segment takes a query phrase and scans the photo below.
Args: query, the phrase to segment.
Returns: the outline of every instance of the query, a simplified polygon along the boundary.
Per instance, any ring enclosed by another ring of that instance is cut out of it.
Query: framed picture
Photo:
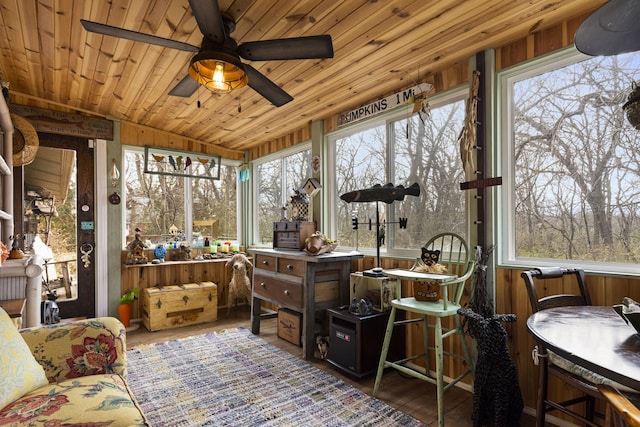
[[[180,151],[157,147],[145,146],[145,156],[144,173],[164,175],[183,176],[211,179],[215,180],[220,179],[220,165],[221,157],[218,155],[213,155],[194,152]]]

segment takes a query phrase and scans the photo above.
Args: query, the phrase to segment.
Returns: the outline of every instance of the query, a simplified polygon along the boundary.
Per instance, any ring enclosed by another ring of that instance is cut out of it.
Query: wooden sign
[[[338,121],[338,126],[350,124],[391,110],[402,105],[412,104],[414,101],[414,96],[421,93],[427,93],[434,87],[429,83],[421,83],[416,86],[360,107],[351,111],[340,114]]]
[[[113,140],[113,122],[109,120],[96,118],[74,114],[72,114],[26,106],[11,104],[9,108],[11,112],[23,117],[33,125],[37,132],[49,133],[63,135],[109,140]]]

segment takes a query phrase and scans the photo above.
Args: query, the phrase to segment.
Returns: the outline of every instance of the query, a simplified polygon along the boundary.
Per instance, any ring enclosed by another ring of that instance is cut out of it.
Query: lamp
[[[207,50],[200,52],[193,57],[189,69],[189,73],[194,80],[208,89],[214,92],[223,93],[227,93],[237,88],[243,87],[249,82],[243,65],[239,59],[231,55],[221,52]]]

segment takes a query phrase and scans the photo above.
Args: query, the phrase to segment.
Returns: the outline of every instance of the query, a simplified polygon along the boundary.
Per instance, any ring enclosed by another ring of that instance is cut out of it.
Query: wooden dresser
[[[250,249],[248,252],[254,255],[254,270],[252,300],[251,329],[254,334],[259,334],[261,318],[275,317],[275,313],[263,313],[261,301],[268,301],[278,306],[287,308],[302,314],[302,342],[303,358],[308,359],[313,358],[315,349],[315,335],[328,329],[326,324],[326,309],[349,303],[349,280],[352,260],[364,257],[362,255],[336,252],[311,257],[302,251],[270,249]],[[317,321],[320,325],[317,332],[315,326]]]

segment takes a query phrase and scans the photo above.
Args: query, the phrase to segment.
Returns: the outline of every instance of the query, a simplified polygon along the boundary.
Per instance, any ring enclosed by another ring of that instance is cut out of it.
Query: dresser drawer
[[[255,254],[255,262],[254,266],[257,268],[276,272],[277,259],[276,257],[258,254]]]
[[[278,261],[277,272],[287,274],[294,276],[303,277],[305,270],[305,261],[297,260],[280,258]]]
[[[303,289],[301,284],[284,281],[276,278],[254,274],[254,293],[258,295],[266,298],[282,305],[287,305],[292,307],[301,308],[303,307]]]

